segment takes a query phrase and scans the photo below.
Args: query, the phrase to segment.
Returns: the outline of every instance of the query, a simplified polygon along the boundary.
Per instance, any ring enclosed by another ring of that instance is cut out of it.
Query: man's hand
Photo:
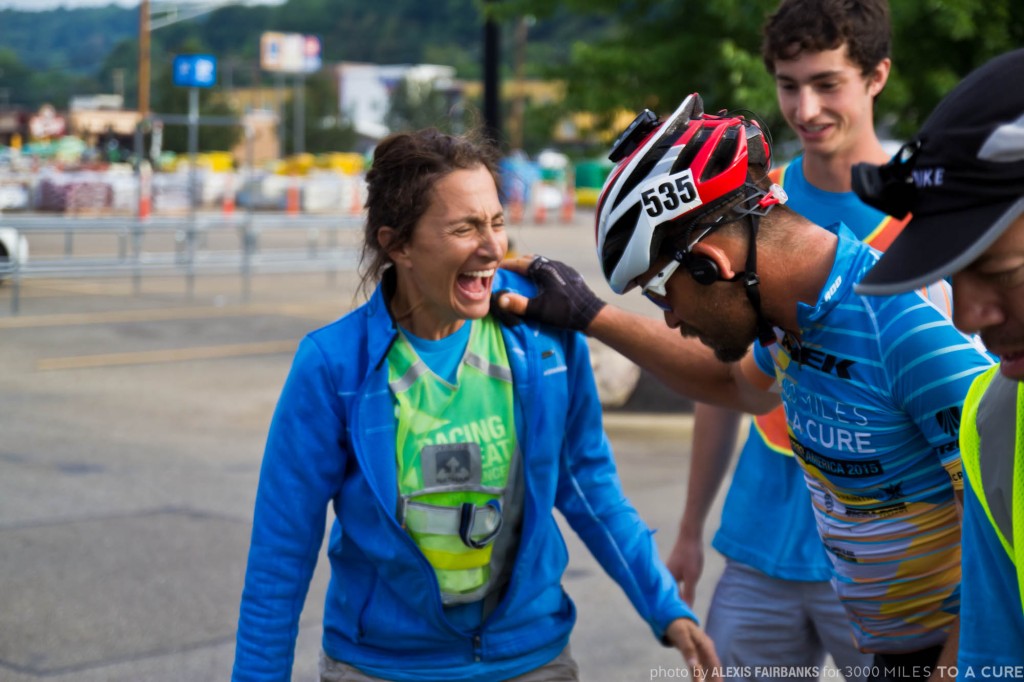
[[[606,303],[597,297],[577,272],[568,265],[542,257],[523,256],[503,261],[501,267],[526,275],[536,283],[538,290],[536,295],[529,299],[520,295],[503,291],[496,292],[499,307],[505,311],[558,328],[567,328],[584,332]]]
[[[679,618],[669,624],[665,634],[666,639],[681,652],[688,666],[694,671],[700,671],[699,675],[694,675],[699,679],[720,679],[718,674],[721,664],[717,656],[713,642],[700,628],[694,621],[684,618]]]
[[[681,597],[692,608],[694,604],[697,583],[701,576],[704,563],[704,550],[702,537],[687,538],[680,533],[669,555],[666,565],[672,575],[681,586]]]

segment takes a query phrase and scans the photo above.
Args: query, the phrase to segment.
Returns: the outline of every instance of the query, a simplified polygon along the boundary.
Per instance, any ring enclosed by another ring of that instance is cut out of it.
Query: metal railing
[[[140,294],[144,275],[183,276],[188,299],[194,296],[196,277],[200,274],[239,274],[243,299],[248,300],[251,290],[251,277],[256,273],[325,272],[333,279],[337,272],[354,270],[359,258],[355,232],[363,226],[360,216],[288,215],[241,213],[172,217],[128,218],[75,218],[56,216],[0,216],[0,225],[16,229],[32,242],[34,237],[63,236],[63,255],[43,257],[31,255],[26,263],[13,259],[0,262],[0,279],[10,286],[11,315],[19,314],[22,282],[29,278],[132,277],[134,294]],[[112,236],[116,243],[109,253],[81,255],[75,253],[76,240],[86,236]],[[212,249],[209,244],[210,237],[231,234],[238,240],[235,248]],[[147,251],[146,240],[159,235],[173,238],[173,247]],[[270,233],[283,236],[288,245],[268,248],[261,244],[262,237]],[[340,239],[343,235],[351,238],[347,244]]]

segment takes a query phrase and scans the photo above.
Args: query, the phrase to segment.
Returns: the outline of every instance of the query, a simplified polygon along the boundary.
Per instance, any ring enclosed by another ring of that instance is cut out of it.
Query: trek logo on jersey
[[[850,368],[857,363],[852,359],[841,358],[831,354],[805,347],[794,337],[787,332],[782,338],[782,346],[798,364],[816,369],[827,374],[834,374],[839,378],[846,380],[851,379]]]
[[[935,418],[942,430],[949,436],[954,437],[958,436],[960,427],[961,415],[961,410],[959,406],[954,406],[941,410],[935,414]]]
[[[821,472],[839,477],[856,478],[865,478],[877,476],[885,472],[880,460],[876,459],[852,461],[848,460],[841,460],[829,457],[806,447],[794,438],[790,437],[793,452],[809,466],[813,466]]]

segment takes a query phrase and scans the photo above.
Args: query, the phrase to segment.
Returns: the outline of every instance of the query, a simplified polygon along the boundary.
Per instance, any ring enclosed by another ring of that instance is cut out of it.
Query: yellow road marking
[[[284,340],[242,344],[132,352],[49,358],[40,359],[36,364],[36,370],[43,371],[168,363],[293,352],[297,346],[297,340]]]
[[[346,312],[337,303],[326,302],[322,303],[256,304],[226,307],[184,307],[156,309],[57,314],[0,318],[0,329],[17,329],[114,323],[236,317],[271,314],[332,319]]]

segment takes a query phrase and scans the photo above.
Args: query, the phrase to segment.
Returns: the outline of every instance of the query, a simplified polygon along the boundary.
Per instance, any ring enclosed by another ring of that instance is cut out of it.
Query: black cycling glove
[[[584,332],[606,303],[596,296],[577,271],[564,263],[536,256],[525,273],[537,284],[538,291],[528,302],[524,317],[552,326],[580,331]]]

